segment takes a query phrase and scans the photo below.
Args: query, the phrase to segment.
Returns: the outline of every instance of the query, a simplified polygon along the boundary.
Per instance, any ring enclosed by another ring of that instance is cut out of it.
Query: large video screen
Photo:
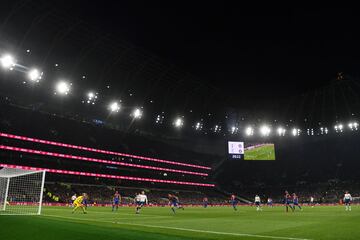
[[[260,142],[254,143],[250,142],[234,141],[229,141],[228,144],[228,154],[230,159],[249,160],[275,160],[275,147],[273,143],[258,143]]]

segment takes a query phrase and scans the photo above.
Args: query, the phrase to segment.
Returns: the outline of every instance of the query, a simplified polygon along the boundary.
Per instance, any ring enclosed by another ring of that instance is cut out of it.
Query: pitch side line
[[[235,233],[219,232],[215,231],[211,231],[194,229],[181,228],[175,227],[171,227],[152,225],[142,224],[130,223],[126,223],[109,221],[105,221],[89,219],[85,219],[69,217],[52,215],[43,215],[41,216],[49,217],[60,218],[72,220],[88,221],[92,222],[107,223],[117,224],[119,225],[138,226],[152,228],[167,229],[174,230],[191,232],[204,233],[222,235],[236,236],[243,237],[264,238],[272,239],[291,240],[311,240],[313,239],[299,238],[287,237],[275,236],[259,235],[255,234]]]

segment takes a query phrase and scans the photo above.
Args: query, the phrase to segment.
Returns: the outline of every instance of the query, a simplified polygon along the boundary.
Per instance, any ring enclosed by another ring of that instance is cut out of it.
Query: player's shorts
[[[350,204],[351,200],[350,202],[350,199],[345,199],[344,202],[346,204]]]
[[[83,206],[83,204],[78,202],[74,202],[73,204],[75,207],[79,207]]]
[[[256,207],[257,206],[260,206],[260,202],[255,202]]]
[[[231,200],[231,204],[234,206],[237,205],[238,202],[235,200]]]
[[[146,203],[142,201],[138,201],[136,202],[137,206],[144,206],[145,204]]]
[[[119,199],[115,199],[114,201],[114,205],[119,205]]]
[[[286,205],[288,205],[292,204],[292,201],[291,200],[287,200],[285,201]]]
[[[178,202],[176,201],[172,201],[171,204],[173,206],[178,206]]]
[[[292,203],[297,206],[298,205],[300,204],[297,202]]]

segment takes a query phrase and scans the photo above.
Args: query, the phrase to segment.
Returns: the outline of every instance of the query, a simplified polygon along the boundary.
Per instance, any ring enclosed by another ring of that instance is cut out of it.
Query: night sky
[[[169,3],[156,6],[148,3],[129,4],[123,1],[78,1],[74,2],[52,1],[12,1],[7,4],[1,2],[0,19],[0,47],[2,51],[10,49],[21,57],[29,47],[32,51],[28,58],[49,70],[58,61],[61,65],[61,74],[75,80],[85,73],[87,82],[78,79],[80,86],[91,85],[101,90],[108,84],[113,88],[104,94],[111,96],[119,94],[126,100],[125,94],[132,93],[136,96],[133,101],[143,105],[151,99],[157,102],[156,108],[168,111],[173,110],[182,114],[194,109],[201,115],[213,111],[238,111],[240,115],[254,115],[262,119],[266,114],[268,118],[301,119],[312,118],[314,122],[352,116],[359,113],[359,90],[360,44],[359,29],[360,17],[356,9],[303,9],[259,8],[233,5],[224,3],[193,5]],[[344,79],[336,79],[339,72],[343,72]],[[59,72],[53,71],[50,76],[58,76]]]

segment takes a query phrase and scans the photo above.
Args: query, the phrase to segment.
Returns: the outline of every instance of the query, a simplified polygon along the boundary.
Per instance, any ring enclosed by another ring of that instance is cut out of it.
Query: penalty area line
[[[176,227],[172,227],[153,225],[144,224],[128,223],[110,221],[106,221],[91,219],[86,219],[70,217],[51,215],[39,215],[42,216],[47,217],[60,218],[79,221],[97,222],[102,223],[109,223],[121,225],[135,226],[152,228],[165,229],[181,231],[193,232],[211,234],[222,235],[235,236],[242,237],[263,238],[273,239],[290,240],[313,240],[311,239],[304,238],[288,237],[279,236],[263,235],[254,234],[238,233],[222,232],[194,229],[182,228]]]

